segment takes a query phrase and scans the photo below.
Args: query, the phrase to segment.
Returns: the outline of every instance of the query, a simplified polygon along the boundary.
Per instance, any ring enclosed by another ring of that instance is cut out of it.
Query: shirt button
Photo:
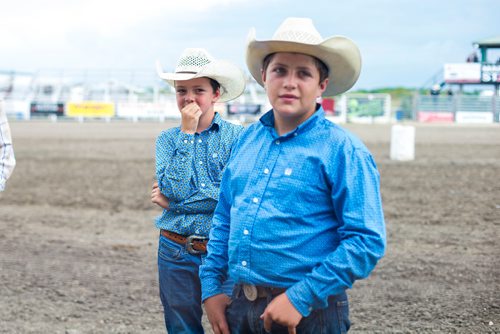
[[[200,139],[199,138],[198,143],[202,143],[202,140]]]
[[[202,165],[203,163],[203,161],[199,161],[199,164]]]
[[[178,210],[176,210],[176,213],[180,213],[180,211]]]
[[[314,309],[311,307],[308,308],[309,312],[310,312]]]
[[[245,261],[243,261],[241,262],[242,266],[246,266],[247,264],[247,262]]]
[[[298,135],[295,131],[294,136],[295,137]]]
[[[245,229],[243,233],[245,234],[243,235],[248,235],[249,233],[249,231]]]
[[[265,168],[264,170],[264,174],[269,174],[269,172],[270,172],[268,168]]]
[[[201,187],[205,187],[205,183],[201,183]]]
[[[253,197],[253,202],[256,203],[260,202],[259,201],[259,199],[255,197],[254,199]]]
[[[188,143],[188,139],[187,141],[185,138],[184,143]]]
[[[192,145],[194,142],[194,140],[191,140]]]
[[[280,145],[280,141],[278,140],[277,139],[275,143],[277,144],[275,145]]]
[[[217,158],[218,156],[217,152],[216,154],[215,152],[212,156],[213,158]]]

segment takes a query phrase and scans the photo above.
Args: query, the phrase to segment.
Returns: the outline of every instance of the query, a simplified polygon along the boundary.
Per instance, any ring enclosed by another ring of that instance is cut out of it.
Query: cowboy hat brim
[[[277,40],[255,41],[255,31],[250,31],[249,40],[247,46],[246,60],[249,71],[255,80],[263,87],[261,72],[264,58],[270,54],[280,52],[300,53],[316,57],[322,61],[329,69],[329,82],[323,96],[334,96],[345,92],[353,86],[359,77],[361,68],[361,57],[358,47],[349,39],[342,36],[336,36],[329,38],[318,44],[309,44]]]
[[[241,95],[245,88],[245,77],[243,72],[238,67],[227,61],[221,60],[216,60],[201,68],[197,73],[185,72],[169,73],[163,71],[162,67],[159,61],[156,62],[156,68],[158,76],[174,88],[175,86],[175,81],[191,80],[192,79],[204,77],[210,78],[217,81],[221,87],[219,102],[226,102],[234,99]]]

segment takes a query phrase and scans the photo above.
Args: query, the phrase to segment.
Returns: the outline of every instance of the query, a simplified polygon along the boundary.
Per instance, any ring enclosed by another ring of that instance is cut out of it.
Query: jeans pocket
[[[182,250],[183,250],[182,246],[173,242],[162,236],[161,236],[159,240],[158,257],[168,261],[169,260],[175,260],[180,258],[182,254]]]
[[[340,333],[347,333],[350,327],[349,312],[349,304],[348,300],[342,300],[344,301],[340,301],[336,302],[336,305],[338,317]]]

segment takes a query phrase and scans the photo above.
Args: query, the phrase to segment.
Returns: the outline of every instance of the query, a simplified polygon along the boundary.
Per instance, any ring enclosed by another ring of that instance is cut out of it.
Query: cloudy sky
[[[363,67],[360,79],[355,87],[369,89],[391,86],[421,87],[447,62],[462,62],[473,49],[472,41],[500,35],[500,0],[449,0],[445,1],[427,0],[329,0],[307,1],[262,0],[144,0],[131,2],[122,0],[48,0],[6,1],[2,4],[0,12],[0,71],[35,71],[41,69],[137,69],[154,71],[155,60],[160,59],[166,69],[173,68],[182,49],[189,47],[205,47],[216,57],[231,60],[244,69],[245,43],[250,27],[256,27],[257,39],[269,39],[286,16],[311,17],[323,37],[343,35],[352,39],[359,45],[363,59]]]

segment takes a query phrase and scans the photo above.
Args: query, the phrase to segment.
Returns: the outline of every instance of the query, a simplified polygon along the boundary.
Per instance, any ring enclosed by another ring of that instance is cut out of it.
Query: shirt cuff
[[[167,211],[171,211],[174,212],[178,210],[182,205],[175,203],[177,202],[170,201],[169,204],[169,210]]]
[[[221,286],[219,281],[215,278],[203,278],[201,282],[202,290],[202,300],[203,302],[207,299],[211,297],[219,294],[224,293]]]
[[[179,145],[183,146],[184,145],[190,145],[194,144],[195,135],[193,134],[189,134],[181,132],[181,134],[179,137]]]
[[[309,316],[313,309],[312,302],[314,299],[312,291],[309,290],[304,282],[300,282],[287,289],[286,294],[288,298],[292,304],[303,317]]]

